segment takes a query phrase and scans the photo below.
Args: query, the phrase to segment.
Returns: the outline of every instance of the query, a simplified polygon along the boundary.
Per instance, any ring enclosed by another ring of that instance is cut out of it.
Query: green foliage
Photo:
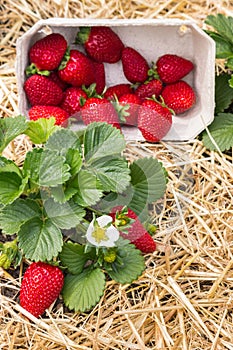
[[[231,147],[233,147],[233,114],[227,113],[219,113],[215,118],[214,122],[213,122],[209,128],[209,131],[210,135],[209,135],[206,130],[203,134],[203,142],[206,147],[211,150],[218,151],[218,150],[222,151],[226,151],[227,150]]]
[[[130,242],[120,237],[114,241],[114,246],[94,246],[89,243],[86,233],[93,218],[107,214],[116,201],[122,205],[127,204],[142,217],[146,217],[148,204],[157,200],[164,194],[167,182],[166,171],[156,159],[150,158],[140,159],[129,164],[123,154],[126,144],[123,134],[117,129],[106,123],[92,123],[81,132],[55,126],[54,118],[27,122],[23,116],[0,120],[0,130],[1,152],[17,136],[23,133],[29,136],[34,147],[26,153],[24,161],[19,165],[3,156],[0,156],[0,228],[4,234],[17,236],[13,247],[7,247],[0,243],[0,264],[5,268],[17,263],[23,258],[33,261],[54,261],[64,269],[66,276],[62,294],[66,305],[77,311],[87,311],[99,301],[104,292],[106,275],[119,283],[130,283],[138,278],[145,268],[144,256]]]
[[[233,99],[233,17],[228,17],[222,14],[213,15],[207,16],[205,23],[213,28],[213,30],[207,30],[208,35],[216,42],[216,59],[223,59],[225,64],[226,72],[216,76],[215,83],[215,117],[213,123],[201,135],[204,144],[208,149],[216,151],[225,151],[233,147],[233,140],[232,115],[231,115]]]

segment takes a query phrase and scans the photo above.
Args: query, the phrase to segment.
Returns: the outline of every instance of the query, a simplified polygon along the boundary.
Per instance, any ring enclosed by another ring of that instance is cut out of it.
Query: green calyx
[[[68,47],[62,60],[58,68],[58,70],[61,70],[65,68],[70,58],[70,48]]]
[[[28,76],[32,75],[37,74],[45,76],[49,76],[51,72],[48,70],[39,70],[35,64],[33,63],[31,63],[26,69],[26,75]]]
[[[90,34],[91,28],[89,27],[80,27],[76,37],[75,42],[77,44],[84,45],[88,39]]]

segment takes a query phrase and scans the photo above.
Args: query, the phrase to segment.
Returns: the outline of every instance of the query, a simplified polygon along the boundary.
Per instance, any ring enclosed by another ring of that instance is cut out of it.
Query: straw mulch
[[[12,269],[7,272],[0,269],[0,318],[0,349],[39,349],[155,349],[212,350],[233,349],[233,321],[232,302],[233,280],[232,274],[233,256],[232,210],[233,196],[233,174],[232,151],[222,154],[206,150],[200,140],[196,139],[183,143],[161,143],[157,145],[130,142],[127,147],[126,154],[129,160],[150,155],[162,160],[168,172],[169,180],[165,196],[151,208],[151,216],[158,228],[154,238],[158,241],[158,251],[146,257],[147,268],[141,278],[132,285],[122,286],[109,281],[105,294],[98,305],[91,312],[83,314],[67,311],[60,300],[48,310],[46,316],[42,319],[27,318],[25,312],[18,304],[18,295],[22,273],[22,265],[17,276]],[[40,18],[56,17],[141,18],[169,18],[194,19],[202,28],[207,14],[223,13],[232,16],[233,7],[232,2],[223,0],[163,1],[137,0],[133,1],[101,0],[84,1],[52,0],[45,1],[3,0],[1,4],[1,49],[0,110],[2,116],[13,116],[18,114],[17,99],[17,87],[15,75],[15,41]],[[31,147],[26,138],[21,137],[7,148],[6,156],[19,162],[27,149]]]

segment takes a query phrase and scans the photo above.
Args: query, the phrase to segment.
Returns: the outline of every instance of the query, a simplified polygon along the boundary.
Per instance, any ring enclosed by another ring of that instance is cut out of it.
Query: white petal
[[[100,227],[104,227],[110,223],[111,221],[112,223],[112,217],[108,215],[103,215],[99,217],[96,220],[98,223]]]

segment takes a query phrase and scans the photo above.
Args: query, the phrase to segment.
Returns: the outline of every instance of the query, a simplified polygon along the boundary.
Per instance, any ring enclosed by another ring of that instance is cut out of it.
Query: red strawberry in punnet
[[[68,85],[70,84],[68,84],[60,79],[59,75],[57,70],[55,71],[50,72],[50,74],[46,77],[56,83],[63,91],[70,86]]]
[[[168,84],[173,83],[181,79],[191,72],[194,68],[194,63],[189,60],[180,56],[173,54],[165,54],[158,59],[156,63],[156,67],[159,77],[164,83]]]
[[[115,100],[119,99],[122,95],[134,92],[130,84],[124,83],[118,83],[120,84],[113,85],[108,87],[105,92],[104,95],[105,98],[112,101],[117,101]]]
[[[141,106],[142,100],[138,96],[132,93],[128,94],[125,94],[120,97],[118,101],[119,107],[120,120],[126,125],[129,126],[136,126],[137,124],[138,112],[140,104]]]
[[[92,61],[93,65],[94,65],[95,75],[95,82],[96,86],[95,89],[97,94],[102,94],[105,88],[106,84],[105,68],[103,63],[99,62]]]
[[[47,118],[54,117],[56,121],[55,123],[56,125],[60,125],[64,127],[67,126],[69,115],[66,111],[57,106],[48,106],[36,105],[29,109],[28,115],[30,120],[37,120],[41,118]]]
[[[40,75],[35,74],[30,77],[25,81],[24,86],[24,90],[26,94],[27,98],[31,105],[31,106],[36,105],[54,105],[54,106],[58,105],[61,101],[63,97],[63,92],[61,88],[54,82],[47,77]]]
[[[64,282],[64,276],[62,271],[58,267],[50,265],[46,263],[42,262],[33,262],[27,269],[24,275],[21,286],[20,291],[20,304],[23,308],[29,312],[37,318],[42,315],[45,311],[58,297],[62,289]]]
[[[172,112],[165,106],[157,101],[153,99],[148,99],[143,102],[139,109],[138,116],[138,128],[141,132],[146,141],[151,142],[158,142],[167,134],[170,129],[172,125]]]
[[[98,62],[115,63],[121,59],[121,53],[124,46],[120,38],[110,27],[102,26],[95,26],[93,27],[82,27],[81,26],[76,38],[76,43],[83,45],[85,49],[87,54],[93,59]]]
[[[152,96],[159,97],[159,96],[161,93],[163,86],[162,82],[158,79],[151,79],[153,80],[149,80],[138,86],[135,91],[135,94],[141,98],[142,99],[151,98]]]
[[[193,107],[196,101],[196,97],[195,93],[193,89],[189,84],[184,81],[178,81],[178,82],[165,86],[161,94],[165,104],[174,111],[175,114],[181,114]]]
[[[105,122],[110,124],[119,129],[121,128],[120,125],[118,115],[112,103],[108,100],[104,98],[95,97],[91,97],[86,100],[81,110],[81,117],[85,125],[87,125],[93,122]]]
[[[148,77],[148,72],[150,68],[146,60],[138,51],[131,47],[125,47],[122,52],[122,66],[124,74],[128,81],[134,84],[135,83],[142,83],[146,81]]]
[[[33,44],[29,51],[29,57],[30,63],[34,64],[37,70],[42,71],[46,70],[51,71],[57,69],[64,56],[67,49],[67,42],[63,35],[56,33],[52,33],[37,41]]]
[[[117,206],[112,209],[110,215],[113,219],[114,224],[120,232],[121,237],[129,240],[135,245],[137,249],[141,250],[144,253],[150,253],[156,250],[156,244],[153,239],[144,227],[135,212],[129,208],[122,206]]]
[[[63,99],[59,107],[65,110],[69,115],[70,116],[78,116],[77,114],[79,113],[82,106],[82,99],[86,99],[87,97],[86,91],[85,93],[82,88],[78,87],[70,87],[66,89],[63,94]]]
[[[61,80],[73,86],[80,87],[83,85],[88,86],[95,82],[95,74],[94,67],[91,60],[87,56],[81,52],[77,50],[70,50],[70,51],[60,65],[58,73]]]

